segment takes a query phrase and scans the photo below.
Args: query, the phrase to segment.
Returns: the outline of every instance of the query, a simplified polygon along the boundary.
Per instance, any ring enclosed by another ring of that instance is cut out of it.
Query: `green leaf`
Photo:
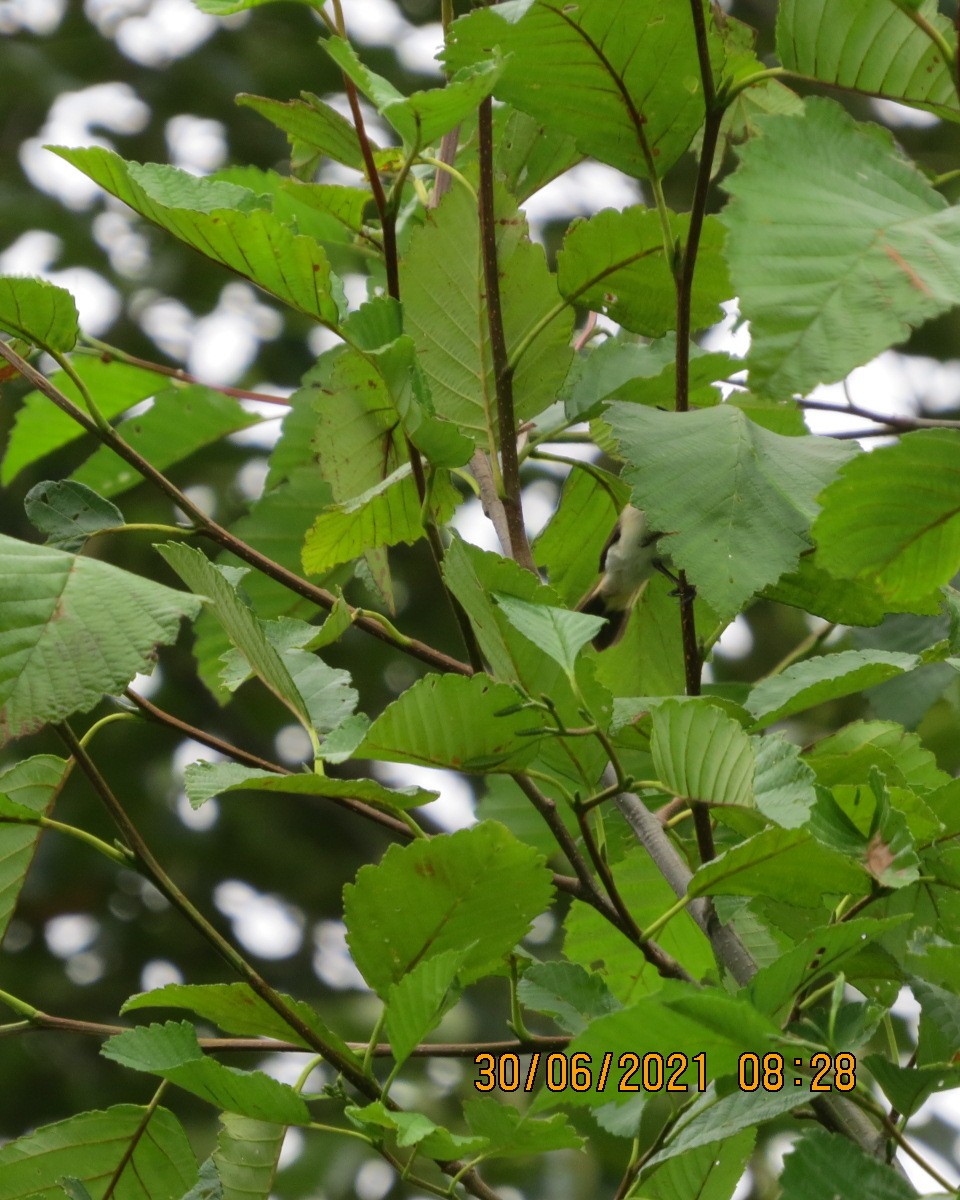
[[[782,1011],[799,995],[815,987],[817,983],[839,971],[857,953],[872,942],[879,941],[886,932],[902,924],[907,918],[902,916],[888,919],[864,918],[819,928],[772,962],[759,970],[747,987],[752,1004],[760,1011],[776,1019],[784,1015]]]
[[[459,977],[465,985],[496,969],[528,931],[531,923],[549,905],[552,893],[551,875],[538,854],[518,841],[502,825],[486,822],[454,834],[390,847],[379,864],[363,866],[344,892],[344,915],[352,957],[366,980],[382,996],[420,961],[453,950],[465,951]]]
[[[627,1004],[659,989],[662,981],[655,968],[647,962],[638,960],[636,947],[595,910],[584,903],[571,906],[564,923],[564,952],[567,958],[592,971],[597,970],[617,1000]],[[676,896],[647,852],[638,846],[628,851],[611,869],[617,888],[627,908],[640,928],[648,927],[676,902]],[[709,941],[687,912],[683,911],[675,915],[656,937],[657,944],[678,961],[697,979],[715,970],[715,960]]]
[[[789,829],[800,828],[805,824],[816,799],[814,786],[815,776],[809,765],[800,759],[800,749],[777,733],[754,740],[756,759],[754,782],[754,802],[758,811],[781,827]]]
[[[516,690],[479,673],[471,677],[428,675],[418,680],[375,720],[353,756],[438,767],[450,767],[470,773],[517,770],[536,753],[538,737],[523,734],[545,727],[544,714],[517,710],[520,698]]]
[[[594,1018],[616,1010],[620,1007],[599,974],[589,972],[576,962],[553,961],[534,964],[525,971],[518,985],[518,997],[526,1008],[549,1015],[568,1033],[577,1034]]]
[[[222,1113],[220,1120],[220,1129],[213,1157],[222,1185],[223,1200],[268,1200],[272,1192],[286,1130],[286,1126],[253,1120],[233,1113]]]
[[[690,216],[670,214],[671,243],[665,251],[663,230],[656,210],[637,206],[620,211],[607,209],[588,219],[579,219],[570,226],[557,259],[557,279],[561,293],[569,302],[601,311],[631,331],[656,339],[676,327],[676,286],[672,264],[674,242],[685,240]],[[723,254],[724,228],[716,218],[709,217],[704,221],[691,303],[691,326],[695,330],[712,324],[721,318],[720,302],[732,295]]]
[[[736,1071],[740,1054],[747,1050],[760,1053],[774,1045],[780,1029],[741,998],[726,995],[717,989],[701,989],[665,980],[662,989],[619,1011],[596,1018],[569,1044],[566,1054],[587,1053],[595,1085],[585,1092],[565,1091],[562,1096],[541,1090],[534,1104],[535,1111],[560,1101],[567,1106],[622,1104],[628,1099],[629,1091],[620,1092],[618,1086],[630,1063],[618,1064],[622,1053],[650,1054],[705,1053],[710,1076],[719,1077]],[[680,1078],[693,1094],[697,1086],[697,1065],[690,1063]],[[597,1088],[602,1063],[609,1052],[613,1056],[603,1092]],[[639,1086],[639,1076],[632,1081]]]
[[[72,350],[79,336],[79,319],[75,301],[70,292],[41,279],[0,275],[0,328],[54,354]]]
[[[688,888],[688,895],[744,895],[769,896],[812,907],[819,904],[823,895],[845,894],[862,895],[870,890],[867,874],[842,855],[819,845],[806,831],[769,828],[726,851],[697,870]]]
[[[254,672],[268,688],[308,729],[312,728],[311,718],[305,701],[281,656],[268,639],[261,624],[222,570],[209,561],[201,551],[181,543],[170,542],[155,548],[193,592],[207,601],[231,641],[244,656]]]
[[[575,469],[566,477],[555,514],[532,546],[536,565],[546,570],[550,585],[559,595],[564,603],[572,607],[585,595],[598,576],[604,546],[616,523],[619,502],[626,500],[628,492],[619,479],[605,472],[599,475],[587,470]]]
[[[958,120],[958,106],[953,75],[932,39],[894,3],[886,5],[867,0],[785,0],[778,6],[777,49],[781,63],[786,69],[847,89],[920,107],[947,119]],[[908,5],[918,13],[948,40],[955,35],[949,19],[937,11],[936,0],[916,0]]]
[[[473,64],[451,77],[444,87],[402,95],[385,79],[364,66],[350,43],[338,36],[322,39],[321,45],[334,61],[370,100],[385,119],[398,132],[408,150],[417,149],[432,144],[476,109],[480,103],[493,89],[503,69],[502,63],[489,61]]]
[[[544,123],[548,128],[574,137],[581,151],[636,177],[665,174],[689,144],[703,120],[704,100],[690,6],[681,0],[636,0],[628,6],[610,4],[608,0],[583,0],[574,7],[554,5],[545,0],[513,0],[489,10],[481,10],[454,23],[444,56],[447,66],[455,68],[488,58],[493,47],[498,47],[506,64],[494,94]],[[718,52],[710,32],[711,50]]]
[[[633,503],[646,511],[651,525],[672,535],[662,543],[675,564],[687,571],[698,591],[722,619],[732,617],[749,597],[795,566],[801,553],[809,545],[808,529],[819,508],[815,499],[852,452],[848,445],[824,438],[781,436],[761,428],[735,407],[726,405],[698,412],[668,413],[616,402],[605,415],[629,464],[623,475],[633,486]],[[697,479],[696,489],[679,485],[682,480]]]
[[[363,156],[354,126],[349,121],[315,96],[305,92],[301,100],[284,101],[242,93],[236,97],[237,104],[254,110],[287,133],[291,143],[303,143],[321,155],[354,169],[363,170],[364,165]],[[376,152],[376,143],[371,143]]]
[[[671,1157],[643,1179],[642,1191],[649,1200],[688,1200],[692,1197],[702,1200],[729,1200],[733,1195],[753,1151],[757,1135],[753,1129],[745,1129],[723,1140],[688,1149],[684,1154]]]
[[[219,1175],[212,1159],[208,1158],[201,1164],[197,1181],[191,1189],[180,1200],[224,1200],[224,1194]]]
[[[189,1022],[170,1022],[134,1028],[107,1039],[101,1050],[103,1056],[131,1069],[158,1075],[219,1108],[258,1120],[308,1126],[312,1118],[307,1106],[295,1089],[258,1071],[243,1071],[229,1067],[205,1055],[199,1046],[194,1028]]]
[[[729,228],[728,259],[741,312],[751,326],[750,384],[776,394],[811,391],[816,384],[844,378],[850,371],[906,337],[910,329],[960,302],[960,215],[895,148],[891,136],[855,122],[836,102],[809,98],[804,116],[774,116],[761,121],[762,134],[742,148],[740,167],[724,184],[733,197],[721,217]]]
[[[411,970],[388,988],[386,998],[385,1025],[396,1066],[400,1065],[438,1024],[459,999],[460,989],[456,984],[456,979],[465,958],[465,950],[452,949],[440,954],[436,954],[413,966]]]
[[[414,231],[400,269],[405,329],[413,338],[437,414],[453,422],[488,453],[494,452],[498,441],[496,405],[476,204],[465,188],[453,187],[436,209],[427,212],[423,226]],[[552,404],[571,362],[570,337],[574,313],[561,299],[541,247],[530,242],[526,222],[513,200],[499,186],[494,194],[500,286],[506,349],[515,366],[512,378],[516,420],[529,420]]]
[[[753,797],[754,753],[750,740],[739,724],[710,703],[680,702],[668,700],[654,708],[652,716],[651,752],[658,778],[674,795],[711,804],[751,806]]]
[[[917,735],[891,722],[867,722],[859,721],[849,725],[819,742],[805,757],[816,773],[818,782],[828,787],[844,783],[867,782],[873,766],[879,767],[892,786],[903,786],[925,790],[940,788],[951,778],[938,768],[933,753],[922,745]]]
[[[494,599],[514,628],[561,666],[568,676],[573,677],[575,662],[581,650],[598,632],[604,623],[604,618],[591,616],[552,606],[531,604],[508,595],[495,594]]]
[[[47,535],[47,544],[66,551],[79,552],[89,537],[100,530],[121,528],[125,523],[124,515],[117,507],[84,484],[64,480],[41,482],[32,487],[23,500],[28,519],[39,531]]]
[[[39,755],[21,760],[0,773],[0,798],[37,814],[47,815],[51,809],[67,764],[65,760],[51,755]],[[25,878],[33,859],[40,833],[39,826],[0,822],[0,942],[5,935]]]
[[[213,796],[242,791],[354,799],[393,811],[411,809],[438,799],[439,793],[414,786],[391,790],[374,779],[340,779],[308,773],[283,775],[243,766],[237,763],[210,763],[201,761],[188,765],[185,774],[184,788],[192,806],[198,808]]]
[[[231,1035],[271,1038],[281,1041],[307,1043],[262,999],[246,983],[200,985],[172,984],[130,997],[121,1008],[122,1013],[154,1008],[173,1008],[193,1012],[203,1020],[212,1022]],[[285,1002],[307,1026],[324,1039],[335,1044],[347,1057],[351,1054],[345,1044],[332,1033],[309,1004],[283,995]]]
[[[83,1183],[74,1177],[65,1176],[59,1181],[61,1187],[70,1200],[92,1200],[89,1191]]]
[[[291,307],[335,329],[340,314],[332,292],[333,280],[325,253],[317,242],[291,231],[266,210],[241,212],[229,207],[206,213],[194,207],[176,207],[157,200],[138,183],[133,171],[139,164],[129,164],[115,154],[102,148],[76,149],[57,147],[53,151],[126,204],[201,253],[247,278]],[[181,173],[169,167],[157,167],[170,182]],[[218,189],[225,186],[216,181],[196,180],[197,185]]]
[[[0,534],[0,607],[5,615],[0,638],[0,743],[36,730],[50,722],[61,721],[75,712],[87,712],[105,693],[122,691],[136,673],[152,669],[155,645],[171,643],[177,635],[181,618],[198,614],[199,600],[96,560],[71,555],[49,547],[34,546]]]
[[[919,664],[919,656],[895,652],[850,650],[817,657],[793,664],[780,673],[763,680],[752,689],[745,706],[755,718],[755,728],[763,728],[793,714],[837,698],[858,693],[882,681],[915,669]]]
[[[487,1139],[488,1145],[484,1153],[485,1157],[516,1157],[538,1155],[561,1149],[583,1150],[584,1141],[563,1114],[556,1114],[548,1119],[536,1119],[488,1096],[476,1096],[464,1102],[464,1113],[468,1126],[475,1135]]]
[[[898,605],[912,604],[928,596],[932,589],[948,582],[960,568],[960,468],[957,464],[960,434],[952,430],[925,430],[907,434],[896,444],[853,459],[819,498],[823,507],[813,531],[821,564],[837,578],[863,580],[876,587],[882,596]],[[909,503],[904,502],[903,480],[923,480],[923,486],[910,488]]]
[[[408,463],[399,467],[385,479],[354,498],[332,506],[320,514],[307,534],[303,549],[303,566],[308,573],[321,574],[342,563],[350,561],[370,549],[402,543],[411,544],[425,536],[422,509],[415,480]],[[448,520],[460,498],[447,474],[437,476],[431,499],[437,520],[442,523]]]
[[[168,389],[158,394],[148,411],[121,424],[117,430],[125,441],[157,469],[163,470],[230,434],[259,423],[263,417],[246,411],[236,399],[205,387],[189,386]],[[143,477],[108,447],[102,446],[71,474],[70,479],[91,488],[103,496],[115,496],[141,483]]]
[[[917,1193],[912,1185],[892,1167],[882,1162],[843,1135],[827,1132],[824,1128],[807,1129],[786,1157],[780,1182],[782,1200],[817,1200],[825,1195],[840,1195],[850,1197],[869,1197],[873,1200],[915,1200]]]
[[[913,1065],[901,1067],[879,1054],[870,1054],[861,1061],[870,1072],[893,1106],[905,1117],[911,1117],[929,1097],[938,1092],[960,1088],[960,1065],[947,1066],[941,1063],[923,1067]]]
[[[149,1111],[143,1107],[123,1104],[105,1110],[85,1112],[56,1123],[43,1126],[0,1147],[0,1200],[64,1200],[60,1180],[67,1175],[92,1188],[92,1195],[98,1200],[134,1141],[133,1153],[113,1192],[114,1200],[178,1200],[197,1179],[197,1162],[184,1131],[174,1116],[162,1107],[151,1114],[143,1137],[136,1137]]]
[[[22,470],[44,456],[82,437],[85,431],[70,416],[58,409],[39,390],[28,393],[18,411],[3,460],[0,483],[7,484]],[[78,356],[71,366],[93,396],[102,415],[109,419],[156,393],[165,383],[156,373],[119,362],[105,362],[98,358]],[[63,371],[50,375],[50,382],[81,408],[85,408],[83,398],[72,379]]]
[[[759,1125],[800,1107],[809,1101],[809,1096],[800,1089],[765,1092],[759,1090],[751,1093],[736,1091],[718,1100],[714,1089],[710,1088],[691,1105],[679,1119],[667,1139],[664,1147],[649,1160],[648,1166],[652,1167],[680,1156],[684,1157],[697,1148],[718,1141],[725,1143],[740,1131]]]
[[[495,174],[502,179],[508,191],[521,203],[582,159],[574,139],[507,105],[500,105],[493,112],[494,135]]]
[[[347,1117],[355,1124],[379,1140],[382,1136],[381,1130],[391,1130],[396,1136],[397,1145],[402,1148],[415,1147],[420,1154],[443,1161],[453,1159],[459,1155],[472,1158],[485,1147],[484,1139],[453,1134],[422,1113],[390,1109],[381,1101],[376,1101],[363,1107],[348,1106],[345,1111]]]

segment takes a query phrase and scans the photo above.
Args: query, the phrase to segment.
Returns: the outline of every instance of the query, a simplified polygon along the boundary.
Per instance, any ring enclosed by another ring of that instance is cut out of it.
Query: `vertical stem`
[[[513,372],[508,359],[503,323],[498,270],[494,200],[492,102],[489,97],[481,101],[478,117],[479,141],[479,216],[482,257],[496,396],[503,486],[503,504],[506,516],[512,557],[524,568],[536,573],[524,526],[520,490],[519,466],[513,392]]]
[[[692,290],[699,243],[702,231],[712,167],[723,111],[717,107],[702,0],[691,0],[691,5],[705,104],[705,127],[699,167],[691,209],[687,240],[674,265],[677,299],[676,322],[676,383],[675,408],[678,413],[689,411],[689,370]],[[701,693],[702,655],[696,629],[694,607],[694,591],[682,569],[678,574],[678,588],[686,693],[695,697]],[[691,806],[701,862],[709,861],[715,855],[709,808],[696,802]]]

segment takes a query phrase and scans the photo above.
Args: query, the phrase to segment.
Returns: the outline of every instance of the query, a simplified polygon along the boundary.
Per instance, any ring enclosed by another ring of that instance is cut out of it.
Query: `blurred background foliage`
[[[241,91],[287,100],[306,88],[324,97],[339,90],[335,70],[317,46],[318,26],[310,11],[296,4],[271,4],[227,20],[205,17],[183,0],[0,0],[0,271],[45,274],[77,293],[86,330],[139,357],[187,367],[210,382],[288,394],[325,345],[303,321],[105,198],[84,191],[68,167],[42,152],[42,143],[107,144],[136,161],[169,161],[200,173],[236,163],[287,171],[288,149],[282,134],[232,98]],[[341,947],[340,898],[342,886],[386,845],[381,833],[335,808],[279,796],[266,802],[242,795],[192,814],[182,794],[182,767],[209,751],[148,723],[121,722],[97,735],[93,754],[181,887],[236,936],[274,985],[312,1001],[348,1036],[366,1037],[374,1011]],[[152,890],[76,844],[47,835],[43,840],[3,952],[0,986],[59,1016],[110,1022],[130,993],[172,981],[206,982],[228,978],[219,961]],[[148,1099],[153,1084],[100,1059],[96,1039],[37,1032],[0,1040],[0,1140],[87,1108]],[[150,696],[161,707],[268,758],[295,764],[305,750],[271,697],[251,683],[223,710],[196,680],[186,633],[175,650],[162,653]],[[348,22],[366,62],[406,91],[438,81],[430,57],[440,41],[439,0],[343,0]],[[920,671],[906,684],[818,710],[792,735],[804,743],[859,715],[880,714],[917,725],[948,771],[960,766],[956,683],[928,677],[924,695],[908,694],[925,680]],[[262,485],[271,426],[261,436],[231,439],[173,469],[172,477],[230,524]],[[956,313],[924,328],[889,364],[891,393],[942,414],[960,405],[960,371],[954,362],[960,327]],[[344,1138],[335,1147],[293,1144],[276,1194],[376,1197],[388,1194],[390,1173]],[[756,679],[808,633],[802,613],[761,601],[742,618],[710,665],[715,679]],[[392,554],[403,630],[456,652],[457,641],[428,559],[415,548]],[[375,712],[411,683],[419,668],[352,632],[328,659],[351,670],[366,710]],[[609,172],[579,186],[560,185],[532,207],[536,230],[551,251],[574,213],[641,199],[634,184]],[[956,127],[933,121],[908,122],[894,107],[857,100],[850,107],[858,117],[888,122],[908,152],[933,173],[957,167]],[[553,1155],[528,1167],[530,1194],[575,1197],[607,1192],[602,1144],[599,1157]],[[36,481],[69,474],[90,447],[78,444],[17,477],[0,497],[0,529],[35,540],[23,514],[22,497]],[[504,1036],[507,992],[492,985],[457,1008],[448,1038]],[[419,1069],[429,1109],[468,1095],[470,1065],[444,1061]],[[171,582],[145,535],[127,535],[95,549],[121,566]],[[110,839],[113,832],[86,784],[77,777],[66,787],[57,815]],[[742,0],[724,7],[758,29],[761,56],[771,54],[773,3]],[[170,520],[169,507],[144,485],[121,498],[127,521]],[[210,1112],[181,1093],[174,1100],[205,1154],[213,1134]],[[863,633],[864,643],[911,649],[911,617]],[[672,207],[688,208],[693,159],[689,156],[667,183]],[[6,759],[63,750],[48,733],[8,748]],[[0,412],[0,438],[7,437],[22,389],[6,384]],[[556,492],[556,476],[543,474],[530,496],[542,510]]]

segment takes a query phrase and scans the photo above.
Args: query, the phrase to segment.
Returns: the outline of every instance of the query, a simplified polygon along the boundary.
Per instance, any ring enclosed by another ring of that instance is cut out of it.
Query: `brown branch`
[[[125,694],[141,711],[145,717],[157,723],[170,727],[197,741],[246,765],[272,772],[283,777],[293,777],[297,774],[286,768],[263,759],[216,737],[156,707],[143,697],[127,688]],[[315,799],[328,801],[356,815],[380,825],[394,835],[408,840],[414,836],[412,830],[403,821],[356,798],[341,796],[316,796]]]
[[[97,351],[99,359],[106,364],[115,361],[134,366],[191,385],[202,386],[219,393],[237,398],[289,407],[290,399],[246,389],[210,384],[181,369],[160,364],[134,356],[91,339],[91,343]]]
[[[510,365],[506,346],[500,290],[494,193],[492,102],[488,96],[480,104],[478,116],[479,146],[479,216],[481,251],[497,410],[503,490],[502,501],[509,534],[511,555],[518,564],[536,575],[536,570],[525,530],[522,510],[516,423],[513,393],[513,370]]]
[[[901,432],[911,432],[926,429],[960,429],[960,420],[886,415],[864,408],[849,401],[842,405],[829,402],[810,399],[801,399],[796,402],[803,409],[838,413],[867,420]],[[869,431],[844,435],[853,437],[868,436],[872,433],[878,432],[880,436],[884,436],[887,430],[877,431]]]
[[[203,535],[298,595],[329,611],[339,599],[330,591],[309,582],[263,554],[222,527],[199,508],[165,476],[148,462],[115,431],[102,429],[41,373],[0,338],[0,355],[62,411],[105,444],[151,482],[192,520]],[[473,667],[413,638],[397,637],[373,617],[357,614],[351,607],[354,625],[374,637],[438,670],[473,675]]]

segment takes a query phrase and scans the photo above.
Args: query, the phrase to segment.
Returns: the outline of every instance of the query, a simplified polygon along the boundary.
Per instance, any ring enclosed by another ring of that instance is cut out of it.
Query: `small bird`
[[[643,588],[657,569],[669,574],[664,556],[658,550],[657,541],[663,536],[662,531],[651,531],[644,511],[628,503],[622,511],[617,525],[601,554],[601,579],[578,607],[582,612],[607,618],[607,622],[592,641],[598,651],[614,644],[623,634],[632,608]]]

